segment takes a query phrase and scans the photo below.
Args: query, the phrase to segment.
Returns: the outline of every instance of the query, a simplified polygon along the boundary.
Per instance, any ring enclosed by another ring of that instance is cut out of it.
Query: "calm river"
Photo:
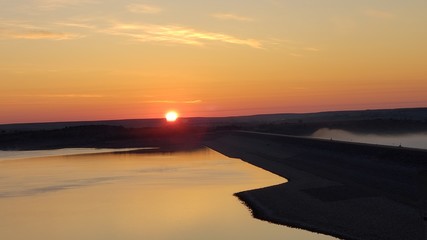
[[[19,160],[13,152],[0,152],[0,239],[27,240],[57,239],[66,240],[96,240],[121,239],[125,240],[158,239],[278,239],[309,240],[334,239],[328,236],[272,224],[252,218],[250,212],[233,194],[237,192],[283,183],[287,180],[236,159],[231,159],[209,149],[202,149],[198,151],[166,154],[108,153],[98,153],[74,155],[62,155],[60,150],[53,153],[45,152],[41,155],[57,155],[33,158],[29,158],[32,154],[23,154]],[[68,154],[77,152],[61,150]]]

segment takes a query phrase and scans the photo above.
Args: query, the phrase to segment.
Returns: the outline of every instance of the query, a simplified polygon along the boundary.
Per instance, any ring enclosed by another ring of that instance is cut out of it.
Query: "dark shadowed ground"
[[[230,157],[238,158],[288,179],[288,183],[235,194],[251,208],[255,217],[272,222],[324,233],[346,239],[409,239],[414,240],[426,238],[426,204],[427,183],[426,179],[427,159],[427,151],[347,143],[325,140],[314,140],[302,138],[244,132],[231,132],[219,134],[206,141],[206,145]]]

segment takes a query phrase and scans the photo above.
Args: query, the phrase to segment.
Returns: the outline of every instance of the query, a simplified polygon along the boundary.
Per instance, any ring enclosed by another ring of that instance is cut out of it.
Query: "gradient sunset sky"
[[[416,107],[427,107],[427,0],[360,0],[356,1],[336,0],[220,0],[211,1],[189,0],[177,1],[155,0],[150,1],[76,0],[0,0],[0,123],[146,118],[161,118],[167,110],[175,109],[183,116],[220,116],[291,112],[311,112],[335,110]]]

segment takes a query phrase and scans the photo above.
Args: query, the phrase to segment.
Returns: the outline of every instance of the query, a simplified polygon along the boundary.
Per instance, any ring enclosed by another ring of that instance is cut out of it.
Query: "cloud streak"
[[[157,14],[163,11],[164,10],[159,7],[145,4],[131,4],[126,7],[128,11],[134,13],[153,14]]]
[[[383,11],[372,9],[366,9],[364,12],[365,15],[376,18],[381,19],[390,19],[394,18],[394,14],[390,12]]]
[[[22,33],[12,33],[7,35],[8,37],[16,39],[40,40],[68,40],[80,38],[83,36],[69,33],[53,32],[46,30],[32,30]]]
[[[304,51],[313,52],[319,52],[320,50],[321,49],[311,47],[307,47],[303,49]]]
[[[166,100],[151,100],[149,101],[144,101],[144,103],[166,103],[183,104],[197,104],[202,102],[202,100],[194,100],[182,101]]]
[[[217,14],[212,14],[212,17],[222,20],[231,20],[244,22],[248,22],[255,21],[251,18],[250,18],[234,14],[228,13],[215,13]]]
[[[87,23],[75,22],[59,22],[55,23],[56,25],[68,27],[78,28],[91,29],[95,29],[96,27],[95,25],[85,24]]]
[[[16,39],[39,40],[69,40],[76,39],[84,37],[78,34],[72,33],[61,32],[42,28],[30,25],[25,23],[15,22],[8,22],[4,21],[6,22],[0,23],[0,39]]]
[[[36,3],[38,8],[44,10],[55,10],[59,8],[74,6],[78,6],[86,4],[90,4],[97,3],[99,2],[95,0],[37,0]]]
[[[29,98],[27,97],[34,98],[103,98],[107,96],[96,94],[77,94],[71,93],[69,94],[32,94],[14,95],[8,95],[8,97],[20,97]]]
[[[47,95],[38,95],[39,97],[52,98],[101,98],[105,97],[103,95],[89,94],[51,94]]]
[[[299,58],[304,57],[304,55],[296,53],[290,53],[289,55],[293,57]]]
[[[244,39],[221,33],[209,32],[196,30],[192,28],[173,25],[163,25],[141,24],[116,24],[103,32],[114,35],[129,37],[134,40],[144,42],[156,42],[174,44],[181,44],[202,46],[209,42],[220,42],[246,46],[259,49],[263,47],[260,41],[253,39]]]

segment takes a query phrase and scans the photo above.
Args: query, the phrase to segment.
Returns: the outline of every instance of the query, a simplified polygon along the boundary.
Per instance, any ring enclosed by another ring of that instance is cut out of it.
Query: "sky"
[[[167,110],[175,110],[185,117],[231,116],[270,113],[296,113],[342,110],[418,107],[427,107],[427,0],[403,0],[217,0],[213,1],[187,0],[178,1],[156,0],[147,1],[107,0],[0,0],[0,123],[45,122],[116,119],[162,118]]]

